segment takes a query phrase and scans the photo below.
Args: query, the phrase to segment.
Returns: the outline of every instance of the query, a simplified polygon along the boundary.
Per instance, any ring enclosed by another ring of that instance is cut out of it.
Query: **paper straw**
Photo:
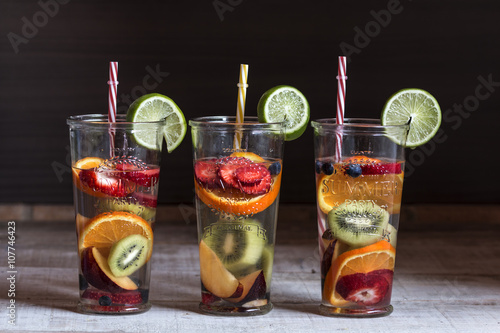
[[[238,88],[238,97],[236,119],[236,123],[244,123],[244,119],[246,96],[246,90],[248,86],[247,82],[248,72],[248,64],[241,64],[240,66],[239,83],[237,84]],[[240,132],[235,133],[234,148],[239,149],[241,145],[242,133]]]
[[[346,73],[346,56],[339,56],[338,61],[338,74],[337,78],[338,82],[337,101],[336,123],[340,125],[344,123],[345,104],[346,86],[346,82],[347,78]],[[342,158],[342,134],[340,131],[336,133],[337,138],[336,143],[336,163],[340,162]]]
[[[340,125],[344,123],[345,103],[346,87],[346,82],[347,78],[346,73],[346,56],[338,56],[338,76],[336,77],[338,81],[337,102],[336,120],[336,124]],[[335,162],[337,163],[341,162],[342,158],[342,131],[340,130],[336,132],[336,149]],[[318,228],[319,246],[320,256],[322,256],[324,252],[324,246],[321,240],[323,235],[326,230],[324,223],[319,223]]]
[[[116,122],[116,113],[117,95],[117,87],[118,83],[117,79],[118,67],[118,62],[110,62],[109,67],[109,81],[107,82],[109,86],[108,95],[108,122]],[[114,155],[114,143],[115,135],[114,131],[110,129],[109,133],[110,139],[111,157],[115,156]]]

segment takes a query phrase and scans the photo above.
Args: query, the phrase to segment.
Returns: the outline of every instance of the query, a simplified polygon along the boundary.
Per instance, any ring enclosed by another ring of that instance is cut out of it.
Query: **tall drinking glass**
[[[244,123],[237,123],[234,117],[205,117],[191,120],[194,166],[195,201],[197,214],[202,300],[199,307],[203,312],[218,315],[242,316],[267,314],[272,308],[270,300],[270,290],[273,261],[280,186],[281,182],[284,139],[284,131],[282,123],[258,123],[256,118],[246,117]]]
[[[321,264],[322,300],[320,311],[323,315],[351,316],[357,317],[389,315],[392,311],[391,298],[392,288],[404,173],[404,147],[396,142],[405,143],[408,125],[394,126],[382,126],[378,120],[364,119],[345,119],[343,126],[336,124],[335,119],[321,119],[311,122],[314,130],[315,164],[319,241]]]
[[[148,300],[150,277],[150,262],[153,246],[153,229],[155,221],[159,180],[161,151],[165,121],[138,123],[126,122],[125,115],[118,115],[115,123],[107,122],[107,115],[96,115],[72,116],[67,121],[69,126],[77,236],[80,291],[79,310],[86,313],[119,314],[145,312],[152,306]]]

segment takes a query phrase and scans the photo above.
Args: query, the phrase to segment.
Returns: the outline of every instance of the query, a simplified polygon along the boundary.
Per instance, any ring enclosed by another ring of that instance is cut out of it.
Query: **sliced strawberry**
[[[219,166],[218,175],[222,180],[224,184],[230,187],[238,188],[238,181],[235,176],[235,171],[240,167],[250,165],[253,163],[251,160],[243,157],[227,157],[220,159],[217,163]]]
[[[205,185],[214,185],[218,183],[218,167],[215,160],[211,160],[209,161],[199,161],[195,163],[194,170],[196,179],[200,182]]]
[[[366,274],[371,275],[379,275],[385,278],[390,285],[392,285],[394,271],[389,269],[378,269],[380,270],[375,270],[368,273]]]
[[[95,168],[91,169],[80,170],[79,177],[81,182],[83,186],[86,186],[94,191],[99,192],[115,197],[123,197],[129,194],[133,189],[127,180],[118,177],[116,172],[111,171],[102,171]]]
[[[103,292],[98,290],[92,289],[86,289],[82,295],[82,298],[90,299],[99,301],[100,305],[123,304],[139,304],[143,302],[143,300],[140,291],[128,291],[124,292],[116,293]]]
[[[253,183],[247,184],[243,183],[239,183],[239,186],[242,192],[247,193],[245,194],[259,195],[267,193],[271,186],[272,177],[271,176],[270,172],[266,169],[264,168],[267,172],[262,179],[263,180]]]
[[[391,174],[399,174],[402,172],[400,163],[387,163],[383,164],[371,164],[361,165],[362,173],[364,175],[370,175]]]
[[[155,208],[157,207],[157,197],[158,196],[147,193],[141,192],[135,192],[131,194],[131,195],[139,205]]]
[[[270,172],[267,168],[263,166],[258,164],[248,166],[240,167],[236,170],[234,174],[236,178],[239,183],[248,184],[253,184],[261,182]]]
[[[148,187],[156,185],[158,183],[160,172],[160,168],[158,167],[153,168],[147,167],[138,167],[135,163],[129,162],[123,162],[116,165],[116,170],[127,171],[119,174],[122,177],[142,186]]]
[[[354,273],[356,274],[346,275],[339,279],[336,285],[336,291],[345,299],[349,301],[354,302],[360,305],[367,306],[374,305],[382,301],[385,297],[389,289],[389,284],[384,276],[377,274]]]

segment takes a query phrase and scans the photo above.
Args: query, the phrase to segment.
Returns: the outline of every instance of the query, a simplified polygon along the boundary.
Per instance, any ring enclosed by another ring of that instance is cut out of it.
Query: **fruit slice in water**
[[[360,247],[371,244],[381,239],[383,234],[387,227],[389,220],[389,213],[376,204],[369,200],[347,201],[331,210],[328,215],[328,224],[334,237],[343,242],[351,246]]]
[[[200,266],[200,275],[203,286],[214,295],[222,298],[239,297],[241,293],[234,294],[240,289],[240,283],[225,267],[212,249],[201,239],[199,246]]]
[[[141,235],[153,242],[153,232],[151,227],[147,221],[136,215],[125,212],[112,212],[110,213],[103,213],[93,218],[86,226],[80,235],[79,242],[79,249],[81,253],[86,248],[91,246],[96,247],[103,256],[107,258],[111,248],[115,243],[124,238],[133,234]],[[152,243],[148,256],[148,261],[151,256]]]
[[[81,265],[83,275],[88,283],[101,290],[112,292],[119,292],[124,290],[135,290],[139,287],[128,277],[117,277],[112,274],[106,259],[96,247],[88,247],[82,252]]]
[[[168,97],[157,93],[151,93],[143,96],[134,101],[130,106],[127,113],[127,121],[132,122],[151,122],[166,119],[166,126],[164,132],[164,136],[167,143],[167,148],[170,153],[181,144],[187,130],[187,126],[184,115],[174,101]],[[136,140],[141,145],[150,149],[158,149],[156,137],[154,131],[150,133],[144,131],[140,131],[133,134]]]
[[[222,220],[209,226],[204,232],[203,239],[207,246],[214,252],[224,265],[224,267],[232,273],[235,277],[240,277],[246,274],[249,267],[255,267],[257,263],[261,260],[266,241],[259,233],[262,225],[257,221],[249,219],[243,221],[231,222]]]
[[[116,277],[121,277],[130,275],[136,271],[146,263],[150,252],[151,252],[150,247],[151,242],[144,236],[137,234],[133,234],[122,239],[114,244],[111,248],[108,259],[108,263],[111,271]]]
[[[87,157],[77,161],[73,167],[72,170],[73,177],[73,181],[76,187],[83,192],[90,195],[97,197],[106,197],[107,195],[101,192],[96,191],[88,186],[82,184],[80,179],[80,175],[82,170],[90,170],[98,167],[105,161],[101,158],[97,157]]]
[[[227,214],[242,216],[256,214],[268,208],[276,199],[279,193],[281,178],[281,173],[272,178],[271,185],[268,192],[264,194],[255,196],[243,193],[238,189],[235,188],[226,190],[219,188],[209,190],[205,189],[195,178],[195,190],[200,200],[210,207]]]
[[[285,140],[290,141],[296,139],[302,135],[306,129],[310,118],[310,109],[306,98],[299,90],[293,87],[284,85],[280,85],[270,89],[263,94],[259,101],[257,108],[259,122],[271,123],[274,122],[284,122],[285,128]]]
[[[407,137],[405,146],[412,148],[425,144],[434,136],[440,127],[442,115],[440,107],[437,101],[431,94],[424,90],[412,88],[413,89],[403,89],[397,92],[389,98],[384,107],[381,118],[382,125],[397,125],[410,124],[410,128]],[[387,135],[398,144],[402,144],[402,139],[396,135],[389,132]]]
[[[335,259],[333,261],[330,269],[325,277],[323,294],[323,298],[331,304],[335,306],[344,306],[350,303],[344,299],[335,290],[338,280],[343,276],[359,273],[368,273],[379,270],[394,270],[395,256],[395,249],[391,244],[383,240],[365,247],[344,252]]]

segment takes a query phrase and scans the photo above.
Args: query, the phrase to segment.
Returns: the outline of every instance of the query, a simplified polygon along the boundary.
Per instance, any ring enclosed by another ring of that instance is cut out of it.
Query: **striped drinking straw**
[[[110,62],[109,67],[109,81],[107,82],[109,86],[108,95],[108,122],[116,122],[116,117],[117,111],[116,107],[117,103],[117,87],[118,83],[117,79],[118,67],[118,62]],[[109,130],[110,139],[111,157],[115,156],[114,155],[114,142],[115,134],[113,130]]]
[[[346,85],[347,76],[346,75],[346,56],[339,56],[338,61],[338,77],[337,75],[338,85],[337,103],[336,124],[342,125],[344,122],[345,105]],[[342,158],[342,132],[339,130],[336,134],[337,139],[336,142],[336,163],[340,162]]]
[[[346,82],[347,78],[346,73],[346,56],[338,56],[338,76],[336,77],[338,81],[337,106],[336,117],[336,124],[340,125],[344,123],[345,100],[346,88]],[[342,130],[338,130],[336,133],[336,149],[335,162],[337,163],[341,162],[342,158]],[[320,249],[320,255],[324,254],[324,248],[323,243],[321,240],[323,235],[326,230],[326,226],[320,222],[318,228]]]
[[[241,64],[240,66],[239,83],[237,84],[238,88],[238,99],[237,106],[236,123],[243,123],[244,121],[245,106],[246,98],[246,90],[248,86],[247,82],[248,72],[248,64]],[[236,132],[234,140],[233,148],[239,149],[241,145],[242,136],[242,132]]]

